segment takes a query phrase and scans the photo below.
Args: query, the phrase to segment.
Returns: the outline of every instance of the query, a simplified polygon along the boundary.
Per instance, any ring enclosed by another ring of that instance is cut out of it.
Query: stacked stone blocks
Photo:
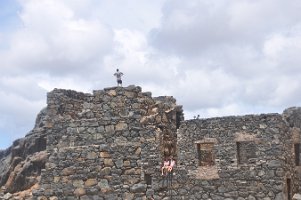
[[[159,97],[153,98],[150,93],[142,92],[140,87],[130,86],[125,88],[119,87],[108,88],[88,94],[67,90],[56,89],[48,94],[47,103],[47,120],[43,125],[43,130],[47,136],[47,152],[49,156],[42,174],[39,189],[33,192],[34,199],[136,199],[166,199],[247,200],[282,200],[291,199],[294,193],[300,192],[300,167],[295,164],[296,151],[293,147],[300,143],[300,128],[301,111],[297,109],[287,110],[282,114],[271,114],[235,116],[205,119],[196,119],[184,121],[182,107],[177,105],[174,97]],[[173,172],[173,183],[171,188],[166,188],[162,183],[160,168],[164,157],[172,155],[176,158],[177,165]]]
[[[168,130],[175,129],[175,116],[171,113],[173,109],[180,110],[172,97],[152,98],[150,93],[142,93],[140,87],[130,86],[126,88],[109,88],[99,91],[94,91],[93,95],[66,90],[55,90],[48,94],[47,107],[50,119],[47,123],[47,148],[49,159],[42,174],[41,189],[34,192],[34,197],[38,199],[92,199],[145,199],[155,194],[153,188],[147,185],[145,176],[151,176],[151,182],[159,181],[160,166],[162,158],[160,143],[162,145],[163,132],[161,127]]]

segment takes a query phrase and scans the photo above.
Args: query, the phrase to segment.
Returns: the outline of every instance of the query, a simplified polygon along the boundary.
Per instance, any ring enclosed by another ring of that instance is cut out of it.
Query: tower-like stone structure
[[[145,199],[154,195],[155,191],[160,187],[160,168],[163,158],[172,154],[176,157],[176,132],[179,125],[179,121],[183,119],[182,106],[177,106],[174,97],[162,97],[152,98],[150,93],[143,93],[140,87],[130,86],[125,88],[121,87],[107,88],[103,90],[94,91],[93,94],[86,94],[73,91],[56,89],[49,93],[47,99],[47,110],[48,116],[45,124],[47,135],[47,150],[49,157],[41,178],[40,189],[34,192],[35,198],[82,199]]]

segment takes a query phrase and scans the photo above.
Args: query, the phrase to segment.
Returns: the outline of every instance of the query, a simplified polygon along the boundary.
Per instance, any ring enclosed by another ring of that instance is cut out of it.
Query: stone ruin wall
[[[181,196],[185,199],[205,199],[222,200],[245,199],[250,200],[261,199],[268,200],[272,199],[279,200],[283,200],[292,199],[293,194],[298,191],[299,183],[300,179],[296,172],[300,167],[295,165],[294,160],[294,143],[300,143],[300,138],[294,141],[292,135],[294,130],[296,135],[300,135],[300,129],[293,128],[289,127],[287,121],[283,119],[283,116],[278,114],[270,114],[266,115],[250,115],[239,117],[227,117],[185,121],[181,126],[178,135],[178,171],[182,173],[182,184],[176,189]],[[213,163],[200,166],[199,160],[205,158],[199,157],[197,149],[204,144],[212,143],[211,151]],[[247,144],[251,144],[247,150],[243,148],[247,148]],[[288,178],[290,181],[291,186],[288,186]],[[238,142],[240,146],[238,150]],[[291,191],[287,191],[289,187]]]
[[[153,98],[150,93],[143,93],[140,87],[130,86],[125,88],[117,87],[94,91],[91,95],[68,90],[60,90],[56,89],[48,94],[47,103],[47,116],[39,126],[47,136],[47,151],[49,156],[40,181],[40,189],[33,191],[34,199],[134,199],[148,199],[152,197],[156,199],[181,199],[232,200],[237,199],[244,200],[284,200],[288,199],[287,179],[291,180],[291,194],[300,191],[300,166],[295,166],[293,145],[300,142],[301,110],[288,111],[283,114],[251,115],[239,117],[227,117],[207,119],[199,119],[184,121],[181,106],[177,106],[174,97],[161,97]],[[161,163],[164,157],[171,155],[176,156],[177,166],[174,172],[172,189],[168,190],[162,186],[162,178],[160,174]],[[202,143],[211,144],[212,162],[209,166],[199,166],[199,156],[198,149]],[[242,165],[238,162],[237,143],[251,142],[252,144],[248,149],[254,150],[249,159],[246,148],[239,156],[247,156]],[[183,122],[179,128],[179,121]]]
[[[34,199],[146,199],[154,195],[160,187],[160,166],[164,156],[171,154],[175,156],[177,121],[183,119],[182,108],[175,105],[175,99],[171,97],[162,97],[152,98],[150,93],[142,93],[140,87],[130,86],[126,88],[117,87],[96,91],[91,94],[86,94],[68,90],[60,90],[56,89],[48,94],[47,103],[48,121],[44,124],[47,134],[47,150],[49,158],[43,171],[40,183],[40,189],[33,191]],[[162,191],[159,195],[164,198],[166,191]]]
[[[291,132],[291,136],[294,144],[299,144],[299,148],[298,152],[293,152],[293,154],[299,153],[299,165],[297,166],[295,166],[294,170],[297,182],[295,182],[295,183],[298,193],[301,193],[301,163],[300,159],[301,155],[301,149],[300,145],[301,141],[301,133],[300,135],[301,129],[301,108],[299,107],[294,107],[286,109],[283,113],[283,116],[285,119],[287,123],[287,124],[290,128]],[[299,195],[299,199],[301,199],[301,195]]]

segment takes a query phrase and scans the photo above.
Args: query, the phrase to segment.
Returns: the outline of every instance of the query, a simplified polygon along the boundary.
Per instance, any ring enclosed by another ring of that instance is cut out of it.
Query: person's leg
[[[170,185],[172,186],[173,172],[173,170],[172,170],[168,173],[170,173]]]
[[[118,86],[121,86],[122,88],[122,80],[117,80]]]
[[[164,166],[162,170],[162,175],[165,176],[166,174],[166,167]]]
[[[162,183],[162,188],[163,188],[165,184],[164,184],[166,177],[164,176],[162,176],[162,180],[163,178]]]

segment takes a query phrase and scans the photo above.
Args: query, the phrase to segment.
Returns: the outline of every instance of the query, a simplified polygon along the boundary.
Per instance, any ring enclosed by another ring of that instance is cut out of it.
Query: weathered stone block
[[[115,127],[116,131],[120,131],[125,130],[129,127],[128,126],[125,122],[118,122],[120,123],[116,124],[116,129]]]
[[[100,173],[102,174],[100,175],[109,175],[111,172],[111,168],[109,167],[103,167],[105,168],[101,169]]]
[[[111,158],[111,155],[107,152],[100,152],[100,157],[103,158]]]
[[[285,174],[285,170],[282,168],[277,168],[276,173],[275,171],[276,176],[280,177],[284,177]]]
[[[127,91],[123,94],[127,97],[130,98],[134,98],[136,95],[136,93]]]
[[[98,183],[99,188],[100,186],[101,191],[105,193],[110,191],[111,190],[109,184],[108,180],[106,179],[101,179]]]
[[[82,180],[73,180],[72,184],[74,185],[72,186],[79,188],[83,188],[84,186],[84,181]]]
[[[135,152],[135,155],[139,155],[137,156],[141,155],[141,147],[138,147]]]
[[[90,187],[98,184],[98,183],[96,179],[89,179],[85,181],[85,185],[86,187]]]
[[[74,192],[75,195],[78,196],[82,196],[86,194],[86,192],[84,188],[76,188]]]
[[[105,130],[106,132],[111,133],[115,131],[114,129],[114,125],[107,125],[106,127],[105,125]]]
[[[126,169],[124,172],[125,175],[132,175],[136,174],[136,170],[133,168],[129,169]]]
[[[75,171],[74,167],[66,167],[68,168],[64,168],[62,171],[62,175],[65,176],[71,175],[75,173]]]
[[[116,96],[117,94],[115,90],[110,90],[106,93],[111,96]]]
[[[119,159],[120,160],[115,161],[115,164],[117,168],[122,168],[123,166],[123,161]]]
[[[87,157],[87,159],[92,159],[93,160],[97,158],[98,158],[98,157],[97,153],[93,152],[88,152]]]
[[[114,164],[112,160],[113,159],[104,159],[104,163],[105,167],[110,167],[114,166]]]
[[[130,167],[131,166],[131,162],[129,160],[125,160],[123,163],[124,167]]]
[[[146,185],[144,184],[138,183],[140,184],[136,184],[131,187],[131,192],[137,193],[141,193],[146,191]]]
[[[53,181],[54,183],[58,183],[59,182],[61,178],[59,176],[55,176]]]
[[[275,168],[283,166],[284,162],[283,164],[283,161],[279,160],[272,160],[267,163],[268,165],[268,167],[273,168]]]
[[[41,196],[36,199],[40,200],[48,200],[46,196]],[[7,194],[2,198],[7,199],[11,198],[12,194],[9,198],[6,196]]]
[[[134,194],[132,193],[126,193],[123,195],[123,199],[132,200],[134,199]]]

